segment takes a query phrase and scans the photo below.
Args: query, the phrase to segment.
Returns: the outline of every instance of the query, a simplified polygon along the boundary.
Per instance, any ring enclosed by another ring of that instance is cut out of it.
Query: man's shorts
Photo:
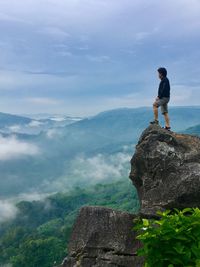
[[[170,99],[171,98],[165,97],[162,98],[157,100],[156,99],[155,103],[157,107],[161,107],[161,110],[162,114],[168,113],[168,103]]]

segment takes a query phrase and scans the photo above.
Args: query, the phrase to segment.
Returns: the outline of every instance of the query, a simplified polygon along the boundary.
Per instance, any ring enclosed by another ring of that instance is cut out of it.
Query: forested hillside
[[[18,214],[14,220],[2,223],[0,230],[0,266],[3,266],[8,263],[11,263],[13,267],[34,267],[38,266],[43,267],[52,267],[54,263],[56,264],[60,263],[67,254],[66,247],[69,239],[72,226],[75,218],[81,206],[86,205],[99,205],[121,210],[128,211],[133,213],[138,210],[139,204],[136,191],[126,177],[124,179],[117,182],[105,185],[99,184],[86,189],[76,188],[72,191],[67,193],[58,193],[50,196],[41,201],[36,201],[30,202],[26,201],[22,201],[17,204],[18,210]]]

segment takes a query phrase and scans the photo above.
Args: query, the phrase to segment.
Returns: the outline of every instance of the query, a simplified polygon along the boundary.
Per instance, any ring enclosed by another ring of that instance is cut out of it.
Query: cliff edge
[[[162,210],[168,208],[200,207],[200,138],[194,136],[183,134],[179,134],[167,131],[156,125],[150,126],[143,132],[136,147],[136,151],[131,160],[131,167],[130,178],[137,189],[141,203],[141,212],[153,214],[158,210]]]

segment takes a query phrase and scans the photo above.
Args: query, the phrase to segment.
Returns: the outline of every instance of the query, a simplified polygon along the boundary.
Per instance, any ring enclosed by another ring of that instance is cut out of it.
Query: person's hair
[[[166,68],[160,67],[160,69],[159,67],[157,71],[164,77],[168,76],[167,75],[167,71]]]

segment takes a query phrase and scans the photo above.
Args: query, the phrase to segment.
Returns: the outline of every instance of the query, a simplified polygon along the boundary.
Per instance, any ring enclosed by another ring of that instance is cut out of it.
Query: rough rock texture
[[[188,135],[172,133],[165,130],[158,126],[154,125],[155,126],[149,126],[142,134],[136,147],[136,151],[131,160],[131,168],[130,177],[137,189],[141,203],[141,212],[154,214],[158,209],[161,210],[168,208],[200,207],[200,138]]]
[[[136,233],[132,230],[133,226],[133,220],[135,215],[102,207],[83,207],[81,210],[74,226],[70,242],[68,247],[69,255],[64,261],[62,267],[119,267],[140,267],[143,263],[143,259],[136,256],[136,249],[140,246],[140,242],[135,239]]]

